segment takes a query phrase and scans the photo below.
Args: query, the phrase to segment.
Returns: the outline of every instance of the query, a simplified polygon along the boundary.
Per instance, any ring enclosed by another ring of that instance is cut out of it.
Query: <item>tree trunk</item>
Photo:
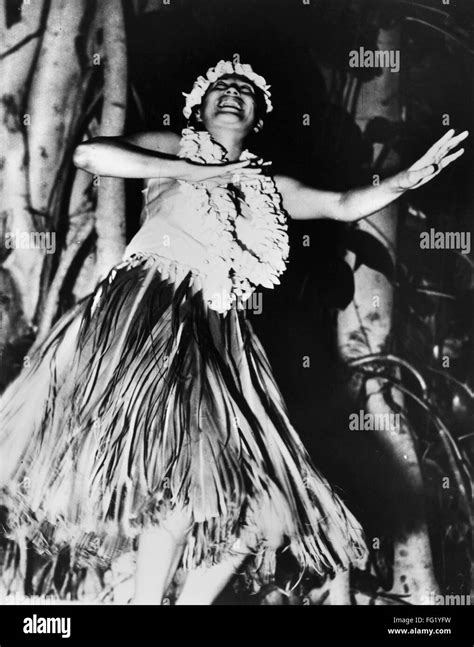
[[[5,90],[2,99],[3,118],[0,127],[3,151],[8,151],[1,174],[2,200],[6,216],[5,232],[22,235],[27,244],[14,245],[3,265],[12,278],[21,302],[20,312],[30,327],[41,321],[41,312],[48,289],[53,253],[58,253],[57,229],[70,227],[67,221],[70,185],[70,156],[77,137],[77,129],[83,119],[82,106],[90,78],[91,67],[87,50],[95,3],[81,0],[72,3],[67,0],[58,0],[50,4],[39,2],[22,4],[22,20],[5,30],[7,48],[11,53],[2,60],[1,69]],[[39,328],[42,335],[51,322],[52,316]],[[40,232],[51,237],[47,246],[45,238],[34,238]],[[27,39],[30,34],[37,34],[35,38]]]
[[[94,88],[93,104],[103,97],[101,121],[97,135],[116,135],[122,133],[125,119],[127,86],[127,61],[122,0],[108,0],[97,3],[92,0],[59,0],[49,3],[38,1],[21,5],[21,19],[12,25],[2,24],[5,48],[0,68],[4,88],[1,101],[0,140],[3,157],[0,173],[0,189],[2,193],[2,236],[18,233],[31,242],[9,246],[2,258],[2,284],[8,291],[1,302],[17,313],[15,321],[5,327],[6,316],[0,331],[0,346],[15,342],[24,331],[23,320],[26,327],[37,331],[36,346],[44,339],[57,313],[60,292],[69,269],[80,247],[93,229],[95,204],[91,200],[92,177],[72,167],[71,157],[74,147],[81,141],[95,111],[85,104],[85,98]],[[97,279],[101,277],[121,258],[125,244],[125,201],[123,180],[100,178],[94,184],[98,185],[96,213],[97,248],[95,258],[87,257],[87,265],[95,264],[94,274],[79,286],[80,297],[92,289]],[[39,231],[51,235],[49,248],[36,236]],[[103,89],[98,75],[93,73],[104,60]],[[67,232],[64,239],[58,240],[57,232]],[[59,260],[53,276],[53,257]],[[99,28],[103,30],[103,45],[99,41]]]
[[[104,97],[100,132],[100,136],[114,136],[122,134],[125,122],[127,94],[127,54],[125,38],[123,8],[116,0],[104,0],[101,5],[103,15],[105,56],[104,75]],[[99,183],[98,200],[96,214],[97,250],[96,269],[98,279],[103,278],[108,272],[122,257],[125,247],[125,197],[124,180],[119,178],[101,177]]]
[[[28,325],[32,324],[39,292],[40,278],[44,252],[40,249],[21,249],[15,247],[16,239],[14,235],[21,232],[28,234],[37,230],[37,221],[34,216],[29,199],[27,168],[27,150],[25,144],[29,117],[26,113],[26,107],[31,75],[38,53],[46,10],[44,1],[39,0],[29,5],[23,5],[21,20],[7,27],[5,23],[5,7],[0,12],[0,19],[3,48],[0,63],[0,76],[2,80],[2,90],[0,106],[0,191],[2,196],[3,248],[8,255],[2,265],[7,276],[5,280],[12,287],[2,297],[19,312],[16,323],[0,331],[3,343],[10,341],[17,333],[20,320]]]
[[[39,344],[47,333],[56,313],[59,291],[67,271],[66,262],[72,262],[79,248],[76,239],[77,219],[69,215],[71,190],[68,181],[72,172],[71,157],[83,116],[84,99],[90,83],[92,68],[89,48],[95,7],[85,0],[80,0],[73,5],[67,0],[62,0],[52,4],[28,99],[29,110],[32,116],[32,127],[28,137],[30,198],[35,212],[42,215],[48,228],[53,234],[66,223],[68,233],[63,250],[58,249],[59,265],[50,285],[52,257],[47,258],[42,277],[41,291],[38,297],[38,331],[35,346]],[[69,47],[72,39],[76,42],[76,47]],[[90,222],[93,223],[93,216],[89,214]]]

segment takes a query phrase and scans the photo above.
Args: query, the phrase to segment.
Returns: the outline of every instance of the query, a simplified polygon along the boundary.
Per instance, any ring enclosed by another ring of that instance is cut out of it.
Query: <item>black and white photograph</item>
[[[239,623],[263,623],[253,638],[299,637],[305,625],[314,640],[325,624],[332,639],[474,641],[472,630],[461,628],[474,602],[474,325],[474,254],[470,246],[474,219],[474,0],[0,0],[0,79],[0,641],[12,639],[162,639],[156,625],[172,623],[171,638],[207,636],[209,640],[240,637]],[[227,635],[208,626],[219,616]],[[106,618],[99,630],[91,619]]]

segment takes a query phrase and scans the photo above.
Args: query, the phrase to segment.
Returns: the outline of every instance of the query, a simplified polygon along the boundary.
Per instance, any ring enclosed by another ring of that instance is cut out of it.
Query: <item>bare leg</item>
[[[248,549],[237,542],[233,549],[240,551],[235,555],[231,555],[215,566],[208,567],[202,566],[190,571],[188,575],[182,590],[176,602],[177,605],[211,605],[215,599],[234,575],[249,553]]]
[[[328,577],[325,582],[320,588],[316,588],[310,591],[307,597],[312,604],[321,605],[351,605],[350,586],[350,570],[344,571],[338,571],[333,578]]]
[[[146,530],[140,535],[135,576],[135,594],[130,604],[161,605],[164,593],[170,582],[182,553],[187,535],[190,528],[190,516],[183,512],[177,512],[172,515],[156,528]]]

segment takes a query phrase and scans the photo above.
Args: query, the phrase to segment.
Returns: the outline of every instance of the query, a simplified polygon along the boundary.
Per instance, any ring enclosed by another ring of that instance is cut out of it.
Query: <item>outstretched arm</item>
[[[221,164],[197,164],[177,156],[180,137],[174,133],[162,131],[131,134],[127,136],[107,137],[96,137],[86,141],[77,146],[73,155],[73,161],[76,167],[95,175],[128,178],[146,178],[178,179],[193,182],[200,182],[219,177],[219,182],[230,182],[233,175],[237,173],[243,178],[252,179],[262,172],[262,168],[250,168],[250,160]]]
[[[132,178],[166,177],[177,170],[174,137],[178,137],[174,133],[163,131],[137,133],[125,136],[107,137],[94,137],[80,144],[74,151],[73,160],[75,166],[89,173],[104,176]]]
[[[293,219],[307,219],[326,218],[348,222],[353,222],[377,212],[401,196],[405,191],[419,187],[431,180],[452,162],[464,153],[463,147],[454,153],[447,154],[470,134],[465,131],[455,137],[454,130],[450,130],[427,151],[420,159],[407,169],[380,182],[379,186],[369,186],[342,192],[323,191],[307,186],[292,178],[276,175],[275,181],[283,199],[283,205]]]

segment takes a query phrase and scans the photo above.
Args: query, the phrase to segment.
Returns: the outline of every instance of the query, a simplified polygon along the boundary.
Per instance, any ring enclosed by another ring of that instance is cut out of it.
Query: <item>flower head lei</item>
[[[273,110],[270,91],[271,86],[267,84],[264,77],[255,73],[249,64],[236,63],[229,61],[220,60],[215,67],[209,68],[204,76],[199,76],[195,82],[190,93],[182,93],[186,98],[185,106],[183,110],[184,116],[189,119],[195,106],[200,105],[204,96],[211,84],[221,77],[228,74],[237,74],[245,77],[255,85],[263,94],[266,106],[267,114]]]

